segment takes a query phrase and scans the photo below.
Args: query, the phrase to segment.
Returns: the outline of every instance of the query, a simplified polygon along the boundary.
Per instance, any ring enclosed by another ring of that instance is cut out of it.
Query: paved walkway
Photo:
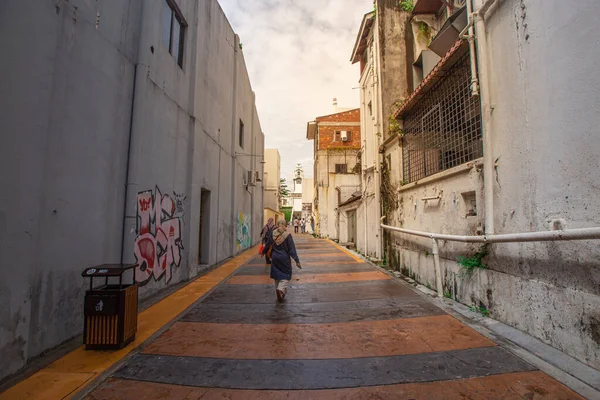
[[[327,241],[314,239],[307,235],[294,235],[304,270],[296,270],[285,304],[277,304],[273,285],[268,276],[269,270],[258,256],[251,258],[227,281],[194,307],[169,329],[91,393],[90,399],[335,399],[581,399],[577,394],[463,324],[408,288]]]

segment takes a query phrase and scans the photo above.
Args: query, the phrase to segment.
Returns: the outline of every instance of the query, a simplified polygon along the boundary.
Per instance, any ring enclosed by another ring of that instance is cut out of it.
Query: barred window
[[[346,174],[347,172],[347,164],[335,164],[335,172],[338,174]]]
[[[404,126],[403,147],[403,165],[404,179],[408,182],[414,182],[447,169],[466,163],[482,156],[481,110],[479,99],[473,96],[470,89],[471,81],[470,59],[468,52],[422,97],[418,104],[403,117]]]

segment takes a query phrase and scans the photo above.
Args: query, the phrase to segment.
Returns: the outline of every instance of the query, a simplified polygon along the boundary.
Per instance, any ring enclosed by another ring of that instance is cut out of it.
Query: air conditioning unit
[[[341,139],[343,142],[347,142],[349,140],[349,136],[347,131],[341,131]]]
[[[256,186],[256,181],[257,181],[256,177],[257,177],[256,171],[248,171],[247,184],[249,186]]]

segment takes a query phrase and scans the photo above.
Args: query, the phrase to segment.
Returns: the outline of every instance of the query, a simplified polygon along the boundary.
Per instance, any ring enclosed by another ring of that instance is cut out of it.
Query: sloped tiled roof
[[[438,63],[416,89],[403,104],[400,108],[394,115],[395,118],[398,118],[405,114],[413,108],[424,95],[428,93],[429,89],[442,78],[443,78],[445,74],[468,50],[468,42],[464,39],[459,39],[454,45]]]

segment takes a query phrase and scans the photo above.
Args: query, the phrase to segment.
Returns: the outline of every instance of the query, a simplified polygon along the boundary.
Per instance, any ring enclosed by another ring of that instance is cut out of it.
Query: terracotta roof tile
[[[419,99],[423,97],[427,93],[428,89],[442,77],[447,70],[451,68],[458,59],[468,50],[467,41],[464,39],[459,39],[440,61],[436,65],[428,75],[408,98],[394,115],[395,119],[409,111],[413,107],[415,106]]]

